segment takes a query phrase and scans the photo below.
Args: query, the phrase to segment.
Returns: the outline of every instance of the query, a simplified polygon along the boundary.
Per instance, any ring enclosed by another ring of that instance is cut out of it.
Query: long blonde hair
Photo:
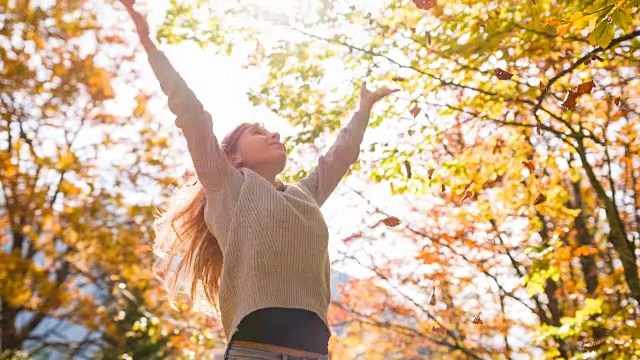
[[[154,223],[155,238],[152,252],[157,256],[153,264],[153,274],[162,281],[167,292],[171,307],[180,311],[181,299],[186,299],[191,302],[194,310],[219,318],[219,305],[218,300],[221,274],[223,265],[223,255],[217,240],[207,227],[204,217],[206,201],[204,190],[194,172],[189,172],[183,178],[181,185],[177,188],[161,211],[159,211]],[[244,130],[260,124],[241,123],[222,140],[221,147],[228,158],[237,150],[239,140]]]

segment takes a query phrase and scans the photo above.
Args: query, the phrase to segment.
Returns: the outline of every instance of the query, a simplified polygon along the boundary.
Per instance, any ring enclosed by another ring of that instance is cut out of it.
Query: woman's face
[[[280,141],[280,135],[276,132],[270,132],[260,125],[252,125],[242,133],[238,141],[238,158],[242,166],[250,168],[254,170],[263,169],[269,169],[280,173],[285,168],[287,155],[285,146]]]

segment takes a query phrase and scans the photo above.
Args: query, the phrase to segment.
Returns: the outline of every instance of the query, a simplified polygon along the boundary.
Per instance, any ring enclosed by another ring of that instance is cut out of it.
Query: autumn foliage
[[[247,97],[257,106],[267,106],[299,130],[287,143],[307,150],[328,142],[357,105],[354,96],[362,80],[402,89],[376,111],[352,175],[366,184],[350,190],[355,206],[366,212],[357,233],[344,236],[334,267],[356,267],[366,273],[351,279],[334,295],[329,315],[335,331],[330,347],[334,359],[508,359],[520,356],[545,359],[620,358],[640,356],[640,277],[638,273],[640,238],[640,66],[640,0],[564,1],[384,1],[371,8],[340,1],[324,1],[315,18],[284,24],[291,38],[270,42],[267,32],[245,16],[255,9],[230,6],[227,12],[212,12],[205,27],[192,22],[192,7],[208,3],[203,0],[188,5],[174,3],[157,35],[166,44],[189,40],[230,54],[239,40],[256,43],[245,65],[260,68],[268,75]],[[122,46],[118,29],[89,30],[96,26],[95,18],[57,9],[10,8],[0,0],[3,23],[0,39],[15,36],[19,43],[0,47],[3,75],[0,81],[0,157],[2,245],[0,264],[3,350],[16,350],[32,339],[44,348],[56,348],[56,341],[33,332],[44,317],[78,324],[99,335],[80,344],[104,352],[126,353],[141,348],[157,355],[192,350],[204,355],[214,342],[216,326],[192,314],[168,312],[161,302],[161,290],[150,275],[149,228],[153,206],[148,198],[132,203],[129,196],[151,185],[166,192],[173,183],[165,161],[170,137],[145,110],[150,95],[142,91],[128,113],[114,114],[107,105],[117,97],[113,81],[134,76],[118,70],[126,57],[97,62],[104,46]],[[102,45],[86,56],[73,41],[86,33]],[[312,163],[288,168],[287,175],[293,181],[308,171]],[[20,328],[15,319],[23,313],[34,319]],[[242,20],[223,27],[224,21],[237,16]],[[136,139],[122,138],[122,128]]]
[[[162,289],[151,273],[151,228],[157,198],[171,189],[176,175],[167,170],[172,164],[165,159],[170,150],[169,139],[177,135],[147,112],[147,102],[151,95],[133,87],[139,70],[124,70],[134,59],[134,52],[121,37],[124,29],[100,27],[94,9],[72,2],[67,6],[42,7],[21,1],[0,1],[0,223],[2,227],[0,234],[0,357],[21,357],[64,356],[58,358],[177,358],[186,349],[196,350],[219,342],[219,332],[208,329],[204,318],[186,311],[182,314],[171,312],[163,299]],[[127,97],[118,97],[118,90],[130,90]]]

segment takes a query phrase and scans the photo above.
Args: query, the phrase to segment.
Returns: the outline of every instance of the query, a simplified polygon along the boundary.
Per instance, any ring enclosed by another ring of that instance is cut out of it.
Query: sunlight
[[[274,0],[268,1],[250,0],[245,3],[247,8],[251,9],[252,15],[261,20],[277,25],[284,25],[293,20],[301,20],[310,18],[318,13],[322,6],[323,1],[299,0]]]

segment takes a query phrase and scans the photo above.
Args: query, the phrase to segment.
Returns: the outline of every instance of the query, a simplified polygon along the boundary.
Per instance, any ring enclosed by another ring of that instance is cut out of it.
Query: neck
[[[272,169],[268,168],[269,167],[266,167],[262,168],[252,168],[252,170],[263,177],[276,187],[279,185],[276,179],[276,177],[278,173]]]

